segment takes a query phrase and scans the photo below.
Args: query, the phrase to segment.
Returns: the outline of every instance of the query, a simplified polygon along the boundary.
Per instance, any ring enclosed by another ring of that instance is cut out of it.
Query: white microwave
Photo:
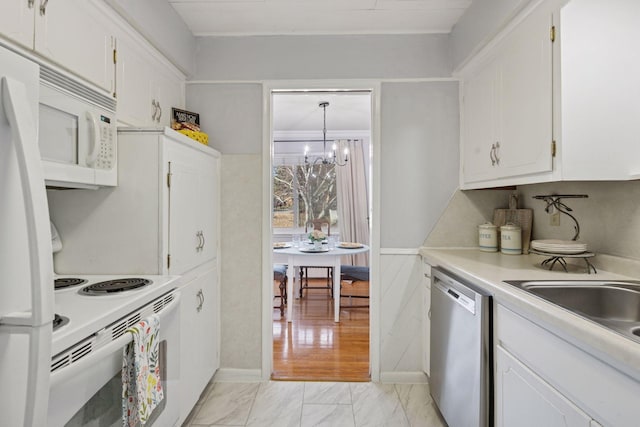
[[[68,78],[55,75],[55,83],[51,82],[54,78],[46,73],[41,75],[39,106],[39,147],[43,164],[45,182],[48,187],[81,188],[96,189],[103,186],[117,186],[117,139],[115,105],[116,101]]]

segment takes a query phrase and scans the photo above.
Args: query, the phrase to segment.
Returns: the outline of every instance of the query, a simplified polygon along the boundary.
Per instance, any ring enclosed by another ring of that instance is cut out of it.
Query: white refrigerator
[[[38,120],[39,66],[34,63],[0,46],[0,397],[0,424],[10,426],[45,426],[48,400],[54,299],[52,253],[48,206],[37,140]]]

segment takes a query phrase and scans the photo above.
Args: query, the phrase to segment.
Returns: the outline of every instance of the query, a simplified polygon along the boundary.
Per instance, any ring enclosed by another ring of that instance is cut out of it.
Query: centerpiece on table
[[[315,229],[310,233],[308,235],[309,240],[313,243],[314,247],[314,249],[318,250],[322,249],[322,241],[326,239],[325,233],[320,230],[315,230]]]

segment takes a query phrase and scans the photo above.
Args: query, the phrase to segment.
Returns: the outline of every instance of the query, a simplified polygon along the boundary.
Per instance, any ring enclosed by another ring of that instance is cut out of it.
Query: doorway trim
[[[369,91],[371,95],[371,151],[372,155],[371,168],[371,193],[370,268],[369,362],[372,382],[380,382],[380,351],[381,347],[380,324],[381,311],[380,278],[380,108],[381,82],[377,80],[288,80],[284,81],[263,81],[263,143],[262,180],[263,184],[262,199],[262,355],[262,379],[266,381],[270,379],[273,367],[273,261],[271,240],[272,232],[272,181],[271,177],[273,150],[271,139],[273,131],[273,93],[280,90],[303,90],[325,91],[356,90]]]

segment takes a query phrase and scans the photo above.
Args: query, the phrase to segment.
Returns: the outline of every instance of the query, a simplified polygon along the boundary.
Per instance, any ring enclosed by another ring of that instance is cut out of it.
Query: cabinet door
[[[496,116],[499,109],[497,91],[498,75],[495,60],[491,60],[475,73],[464,80],[463,99],[463,139],[462,156],[463,178],[464,182],[475,182],[495,178],[499,173],[494,158],[494,149],[497,138],[497,120]]]
[[[199,199],[201,206],[199,211],[201,215],[200,220],[202,235],[204,243],[200,255],[202,263],[213,259],[217,257],[218,237],[218,232],[217,228],[218,220],[217,216],[218,198],[218,161],[215,157],[207,155],[202,155],[201,158],[199,174],[199,190],[200,194]]]
[[[156,102],[158,106],[156,117],[156,124],[163,126],[170,126],[171,122],[171,107],[182,109],[184,108],[184,81],[173,75],[167,70],[162,69],[164,66],[158,62],[153,71],[151,94],[152,100]]]
[[[144,126],[153,124],[154,107],[151,102],[151,86],[149,82],[149,76],[151,72],[150,57],[136,40],[126,34],[121,34],[116,41],[118,54],[116,69],[116,94],[118,101],[118,120],[133,126]]]
[[[497,141],[501,144],[496,154],[499,161],[500,175],[505,176],[514,176],[552,171],[552,42],[550,36],[550,31],[552,24],[552,14],[545,6],[541,6],[533,12],[509,34],[501,49],[499,73],[499,116]]]
[[[430,323],[431,289],[431,266],[424,259],[422,263],[423,269],[423,323],[422,327],[423,335],[423,371],[428,375],[430,375]]]
[[[640,145],[637,140],[640,133],[640,83],[637,77],[640,73],[640,56],[637,51],[640,38],[640,2],[633,0],[600,1],[596,0],[574,0],[566,3],[561,10],[561,106],[562,128],[561,147],[563,180],[623,180],[640,178]]]
[[[198,310],[201,300],[199,294],[200,288],[198,280],[194,279],[186,285],[181,288],[181,301],[180,312],[181,316],[180,353],[180,419],[183,421],[189,413],[198,399],[201,392],[195,385],[199,383],[198,372],[198,363],[201,339],[198,321]]]
[[[590,427],[592,419],[553,388],[532,371],[516,359],[501,346],[497,346],[495,391],[496,395],[496,427],[537,427],[541,426],[550,427]]]
[[[552,171],[552,105],[553,101],[552,86],[552,42],[550,36],[552,13],[548,5],[544,3],[525,17],[484,55],[484,59],[465,75],[463,88],[462,143],[462,180],[466,187],[478,187],[482,181],[501,180],[500,185],[510,185],[509,178],[548,173]]]
[[[203,390],[211,378],[214,374],[219,365],[219,350],[218,346],[219,338],[219,327],[218,323],[219,307],[217,269],[212,269],[203,275],[198,279],[201,291],[202,307],[199,313],[199,325],[202,329],[201,336],[201,343],[202,347],[199,353],[200,360],[199,364],[200,368],[199,373],[200,385]]]
[[[200,220],[201,214],[199,210],[202,203],[198,189],[200,184],[199,169],[200,153],[185,146],[173,142],[168,144],[167,150],[170,174],[169,205],[169,253],[171,257],[170,272],[174,274],[182,274],[200,264],[200,253],[203,242],[201,235]]]
[[[34,13],[37,13],[37,6],[34,0],[14,0],[3,2],[2,9],[2,13],[0,13],[0,31],[2,35],[30,49],[33,49],[34,29]]]
[[[40,54],[61,65],[107,91],[113,93],[114,89],[115,67],[113,57],[114,40],[112,22],[105,18],[105,6],[98,7],[95,2],[84,0],[49,1],[46,7],[46,13],[42,15],[38,12],[36,17],[35,40],[34,47]]]
[[[180,416],[181,422],[185,419],[199,398],[218,367],[218,340],[219,332],[217,318],[219,311],[218,305],[217,270],[214,268],[202,274],[181,288],[182,298],[180,311],[181,315],[181,323],[180,382],[181,386],[180,401]]]

